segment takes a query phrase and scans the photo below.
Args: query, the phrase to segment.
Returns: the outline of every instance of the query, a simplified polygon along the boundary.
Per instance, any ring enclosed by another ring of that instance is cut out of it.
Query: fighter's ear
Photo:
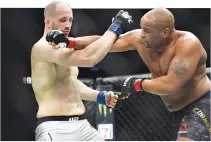
[[[163,35],[165,39],[166,38],[170,35],[170,29],[169,28],[165,28],[163,31]]]
[[[45,21],[45,25],[48,27],[46,28],[50,28],[51,23],[50,25],[50,19],[49,18],[45,18],[44,23]]]

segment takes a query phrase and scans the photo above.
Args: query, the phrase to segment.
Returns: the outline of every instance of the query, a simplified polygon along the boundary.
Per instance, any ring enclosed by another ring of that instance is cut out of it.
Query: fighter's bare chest
[[[146,49],[139,51],[138,51],[142,59],[145,63],[153,75],[157,77],[165,75],[168,73],[168,70],[171,62],[174,56],[174,51],[171,47],[171,49],[167,49],[166,51],[161,54],[158,54],[154,52],[150,52],[152,51]]]
[[[55,68],[56,75],[57,79],[60,79],[58,80],[66,78],[73,77],[77,78],[78,74],[78,68],[76,67],[70,67],[68,68],[60,65],[56,65]]]

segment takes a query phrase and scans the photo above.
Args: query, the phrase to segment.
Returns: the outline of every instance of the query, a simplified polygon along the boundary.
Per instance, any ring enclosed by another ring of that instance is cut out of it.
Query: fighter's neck
[[[46,36],[49,31],[50,30],[45,27],[44,30],[43,37],[47,37]]]
[[[175,41],[176,37],[176,31],[175,28],[169,37],[166,41],[166,42],[160,45],[159,48],[155,48],[155,52],[159,53],[157,54],[162,54],[166,49],[166,48],[170,47],[168,46],[170,45]]]

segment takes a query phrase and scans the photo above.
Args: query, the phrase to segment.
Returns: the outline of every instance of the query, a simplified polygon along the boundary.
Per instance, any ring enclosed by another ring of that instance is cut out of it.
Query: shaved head
[[[153,9],[148,12],[143,16],[142,20],[146,20],[147,21],[156,27],[164,29],[165,28],[174,29],[174,25],[175,21],[173,14],[168,9],[164,8],[157,8]]]
[[[163,46],[161,45],[167,44],[170,40],[174,34],[175,28],[174,24],[175,22],[174,16],[173,15],[168,9],[164,8],[156,8],[149,11],[142,17],[140,21],[140,25],[142,29],[141,36],[143,42],[145,46],[145,47],[154,48],[158,48]]]
[[[45,29],[45,33],[50,30],[58,30],[62,31],[65,35],[66,36],[68,36],[70,32],[72,24],[73,18],[73,12],[69,4],[65,2],[55,0],[57,1],[52,1],[52,2],[48,4],[44,10],[44,15]]]
[[[64,5],[68,6],[71,10],[71,8],[70,5],[67,3],[60,1],[54,1],[50,3],[49,3],[44,10],[44,17],[46,18],[53,17],[56,13],[57,6],[61,4]]]

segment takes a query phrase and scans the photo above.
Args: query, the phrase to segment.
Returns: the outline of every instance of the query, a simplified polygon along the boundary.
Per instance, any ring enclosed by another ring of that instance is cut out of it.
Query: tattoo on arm
[[[188,72],[186,68],[184,60],[180,59],[181,60],[176,61],[173,66],[170,70],[171,70],[176,74],[178,78],[182,79],[186,79],[184,78],[186,77]]]

